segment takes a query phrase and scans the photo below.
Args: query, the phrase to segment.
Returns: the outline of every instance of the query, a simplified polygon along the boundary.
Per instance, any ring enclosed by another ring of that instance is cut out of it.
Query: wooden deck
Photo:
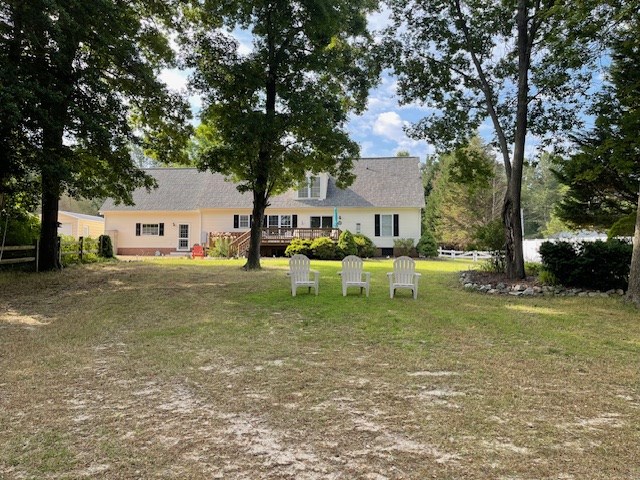
[[[288,246],[293,239],[305,239],[312,240],[323,237],[328,237],[335,241],[337,241],[341,232],[338,228],[285,228],[267,227],[262,229],[262,246],[281,247]],[[248,251],[250,239],[250,231],[246,231],[241,233],[219,233],[213,232],[209,234],[210,242],[216,238],[223,236],[232,237],[233,241],[231,247],[236,255],[241,256]]]

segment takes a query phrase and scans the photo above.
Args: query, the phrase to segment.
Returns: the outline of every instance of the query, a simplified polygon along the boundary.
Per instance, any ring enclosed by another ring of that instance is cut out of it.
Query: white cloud
[[[158,78],[167,85],[171,90],[176,91],[182,91],[187,88],[188,78],[189,72],[184,70],[174,69],[163,69]]]
[[[397,142],[403,141],[406,137],[403,129],[407,122],[404,122],[396,112],[387,111],[378,115],[373,126],[373,132],[378,135]]]

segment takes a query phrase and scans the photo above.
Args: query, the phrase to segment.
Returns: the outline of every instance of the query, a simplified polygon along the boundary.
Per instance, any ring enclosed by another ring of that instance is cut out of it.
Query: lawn
[[[143,262],[119,262],[69,268],[60,273],[32,274],[0,273],[0,479],[53,478],[426,479],[640,479],[640,313],[617,298],[523,298],[488,296],[459,289],[456,271],[470,264],[447,261],[418,262],[422,277],[417,301],[402,291],[390,300],[385,272],[392,270],[390,260],[367,261],[364,268],[372,273],[371,297],[360,297],[356,288],[342,298],[337,262],[311,262],[321,272],[319,297],[300,290],[297,297],[290,296],[285,260],[265,259],[261,272],[243,272],[239,261],[151,260]]]

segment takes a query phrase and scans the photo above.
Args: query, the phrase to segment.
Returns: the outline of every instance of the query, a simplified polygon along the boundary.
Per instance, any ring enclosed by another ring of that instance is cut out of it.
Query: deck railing
[[[305,239],[312,240],[323,237],[328,237],[335,241],[337,241],[341,232],[338,228],[311,228],[273,227],[265,227],[262,231],[262,245],[287,245],[294,239]],[[213,232],[209,234],[210,241],[221,236],[230,236],[235,237],[230,246],[231,251],[233,255],[241,256],[245,255],[249,248],[250,240],[250,231],[239,233],[217,233]]]

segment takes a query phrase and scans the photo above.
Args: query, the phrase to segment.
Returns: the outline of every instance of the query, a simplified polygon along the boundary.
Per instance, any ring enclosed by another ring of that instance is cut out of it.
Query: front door
[[[178,245],[177,250],[182,251],[189,251],[189,224],[178,224]]]

